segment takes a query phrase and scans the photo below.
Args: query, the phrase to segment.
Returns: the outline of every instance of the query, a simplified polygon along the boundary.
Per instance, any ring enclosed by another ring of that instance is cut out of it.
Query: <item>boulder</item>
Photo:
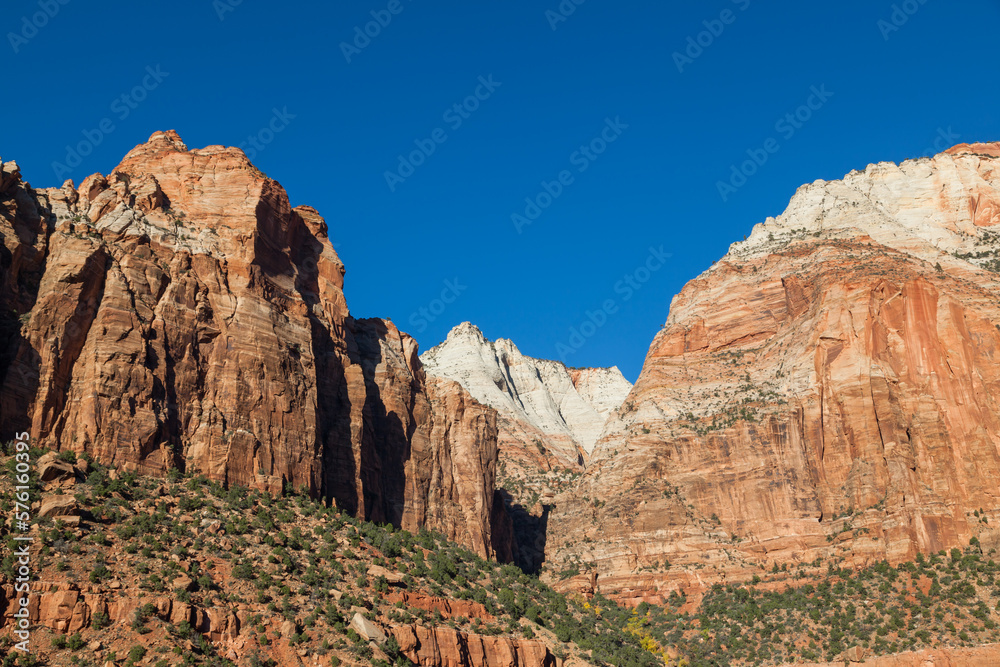
[[[78,514],[78,505],[74,497],[70,495],[51,495],[43,498],[38,513],[38,518],[55,517],[70,517]]]
[[[348,626],[353,629],[363,638],[381,645],[386,641],[386,635],[380,627],[360,614],[356,612]]]
[[[40,480],[44,482],[58,482],[70,479],[75,479],[76,472],[73,464],[60,459],[55,452],[48,452],[39,458],[37,462],[37,468]]]

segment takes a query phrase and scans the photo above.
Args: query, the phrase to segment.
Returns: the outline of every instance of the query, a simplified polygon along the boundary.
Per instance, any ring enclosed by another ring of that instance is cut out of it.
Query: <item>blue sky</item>
[[[800,183],[835,178],[871,162],[916,157],[951,142],[1000,139],[995,43],[988,30],[1000,17],[996,0],[806,3],[724,0],[690,3],[567,1],[443,3],[421,0],[263,3],[258,0],[109,1],[96,7],[81,0],[9,1],[4,14],[0,59],[8,76],[0,157],[17,160],[33,186],[48,186],[110,170],[129,149],[159,129],[176,129],[190,147],[245,144],[259,167],[286,187],[293,203],[313,205],[328,219],[331,237],[347,266],[347,300],[356,317],[389,317],[428,349],[460,321],[473,321],[490,337],[511,337],[527,355],[562,359],[572,366],[618,366],[634,381],[653,336],[666,319],[671,297],[767,216],[780,213]],[[719,190],[737,164],[768,157],[739,188]],[[66,151],[89,136],[97,146],[72,169]],[[265,133],[276,111],[284,117],[276,134]]]

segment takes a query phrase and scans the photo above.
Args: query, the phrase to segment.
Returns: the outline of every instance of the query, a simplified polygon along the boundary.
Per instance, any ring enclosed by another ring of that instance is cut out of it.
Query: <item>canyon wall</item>
[[[240,150],[218,146],[189,151],[175,132],[158,132],[134,150],[107,176],[93,174],[79,185],[36,190],[22,180],[16,163],[5,163],[0,174],[0,302],[1,373],[0,430],[5,438],[25,430],[38,446],[90,454],[108,464],[159,476],[174,467],[229,484],[271,490],[296,490],[327,498],[362,518],[438,530],[487,556],[509,554],[509,543],[494,547],[493,527],[505,528],[501,504],[493,497],[497,450],[496,412],[475,402],[459,385],[425,377],[414,341],[387,322],[353,320],[343,294],[345,269],[330,243],[326,223],[312,207],[291,207],[283,187],[257,170]]]
[[[568,369],[563,363],[527,357],[508,338],[490,342],[477,327],[467,322],[454,327],[444,342],[422,354],[421,359],[428,372],[457,381],[479,401],[497,410],[499,451],[498,482],[514,536],[513,561],[526,571],[538,572],[544,558],[549,508],[555,496],[570,486],[583,470],[608,418],[620,405],[632,387],[617,368]]]
[[[910,560],[918,553],[967,546],[974,537],[986,552],[1000,547],[1000,310],[1000,145],[961,146],[931,159],[873,165],[833,182],[818,181],[799,189],[783,216],[767,220],[674,298],[665,326],[652,342],[641,376],[621,409],[611,419],[578,486],[556,498],[545,553],[554,570],[580,574],[555,581],[562,588],[603,591],[624,601],[659,600],[673,590],[695,591],[714,580],[745,580],[773,567],[806,565],[818,558],[850,566]]]

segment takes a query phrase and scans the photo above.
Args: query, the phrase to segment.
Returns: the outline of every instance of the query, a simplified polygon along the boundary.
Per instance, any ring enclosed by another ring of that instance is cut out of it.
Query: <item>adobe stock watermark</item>
[[[51,20],[57,16],[63,6],[69,4],[70,0],[39,0],[37,5],[40,10],[22,17],[19,32],[8,32],[7,38],[15,54],[32,39],[38,35],[40,30],[47,26]]]
[[[722,10],[717,18],[706,20],[701,23],[705,29],[687,38],[686,46],[683,51],[676,51],[671,55],[679,73],[683,73],[686,67],[692,64],[706,52],[723,34],[727,27],[735,23],[739,15],[734,9],[727,8]],[[736,5],[740,12],[746,11],[750,6],[752,0],[731,0],[732,4]]]
[[[541,189],[533,196],[525,197],[525,208],[520,212],[516,212],[511,215],[511,220],[518,234],[523,233],[523,228],[532,224],[565,192],[567,188],[575,183],[575,177],[572,169],[564,169],[559,172],[551,182],[544,180],[540,183]],[[570,165],[578,173],[584,173],[607,150],[609,146],[620,138],[629,125],[621,121],[617,115],[614,119],[606,118],[604,126],[598,134],[586,144],[582,145],[569,156]]]
[[[961,137],[961,135],[953,131],[950,125],[947,129],[939,127],[935,139],[932,144],[923,150],[920,154],[921,157],[932,157],[958,144]]]
[[[771,156],[779,152],[782,146],[778,138],[769,137],[760,148],[752,148],[747,150],[748,159],[739,164],[731,164],[729,180],[725,181],[717,181],[716,187],[724,203],[742,187],[768,162]],[[793,138],[805,125],[834,95],[824,84],[818,87],[813,85],[810,89],[811,93],[805,103],[778,119],[774,126],[775,130],[783,140],[787,141]]]
[[[617,281],[612,288],[617,297],[605,299],[595,311],[587,310],[582,320],[575,326],[570,327],[568,336],[565,342],[561,341],[556,344],[556,352],[563,363],[567,363],[567,358],[581,349],[609,321],[610,317],[619,312],[620,305],[629,301],[651,280],[653,275],[661,269],[673,255],[664,251],[662,246],[650,247],[646,259],[640,265]]]
[[[406,154],[397,155],[398,163],[395,170],[384,171],[384,177],[391,192],[395,192],[398,186],[409,178],[436,152],[437,148],[448,140],[449,136],[442,126],[431,131],[428,137],[414,140],[415,149]],[[442,116],[443,122],[453,131],[459,130],[472,114],[502,86],[502,82],[495,81],[492,74],[478,77],[479,84],[469,96],[445,110]]]
[[[296,115],[288,113],[287,106],[279,110],[276,106],[272,110],[272,116],[268,123],[256,133],[249,136],[237,146],[246,154],[247,158],[251,161],[270,144],[274,141],[276,135],[285,130]]]
[[[586,2],[586,0],[562,0],[558,5],[555,10],[550,9],[546,11],[544,15],[550,26],[553,31],[557,30],[560,24],[568,20],[575,12],[577,8]]]
[[[235,11],[237,7],[242,4],[243,0],[213,0],[212,6],[216,13],[219,20],[224,21],[227,14]]]
[[[146,67],[146,73],[139,84],[112,100],[109,106],[110,115],[100,120],[93,129],[82,129],[82,140],[75,144],[66,146],[66,154],[63,162],[55,161],[51,165],[57,179],[63,179],[83,163],[83,159],[92,154],[95,149],[102,144],[106,137],[117,129],[114,120],[125,121],[141,103],[146,100],[150,93],[158,88],[165,78],[169,77],[169,72],[163,72],[160,65]]]
[[[16,435],[15,452],[15,462],[13,475],[14,491],[13,539],[15,547],[13,551],[15,579],[13,609],[14,626],[13,635],[19,640],[14,646],[16,650],[28,653],[30,644],[30,619],[29,604],[31,573],[31,560],[30,545],[33,541],[33,537],[29,535],[31,524],[30,474],[32,462],[30,456],[29,433],[23,432]]]
[[[438,318],[467,290],[467,286],[461,284],[458,278],[451,280],[445,280],[439,296],[431,301],[425,306],[421,307],[408,318],[409,325],[415,328],[417,333],[422,333]]]
[[[339,46],[348,64],[352,62],[353,57],[359,54],[370,45],[372,40],[378,37],[393,21],[393,17],[399,15],[406,8],[401,0],[389,0],[385,9],[373,10],[370,13],[372,20],[360,25],[355,26],[352,42],[341,42]]]
[[[908,22],[929,0],[905,0],[901,3],[891,5],[892,10],[888,19],[881,19],[877,22],[877,26],[883,38],[887,43],[892,35],[902,29]]]

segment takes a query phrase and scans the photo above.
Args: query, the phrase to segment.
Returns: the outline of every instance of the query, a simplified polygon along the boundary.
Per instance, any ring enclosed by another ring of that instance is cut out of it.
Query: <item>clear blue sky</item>
[[[41,10],[38,1],[10,0],[5,7],[0,58],[7,76],[0,156],[17,160],[33,186],[57,185],[67,176],[52,163],[66,163],[66,149],[107,118],[115,127],[68,177],[109,171],[128,150],[156,130],[174,128],[191,147],[240,144],[270,124],[274,108],[294,115],[253,160],[287,189],[294,204],[313,204],[328,220],[332,239],[347,265],[347,298],[354,315],[389,317],[428,349],[460,321],[473,321],[491,338],[510,337],[528,354],[552,359],[576,342],[569,334],[609,300],[614,312],[564,359],[571,365],[618,365],[633,381],[675,294],[766,216],[780,213],[799,184],[834,178],[874,161],[903,159],[927,153],[942,132],[963,141],[1000,139],[1000,101],[992,27],[1000,20],[1000,2],[912,0],[893,26],[893,2],[769,3],[758,0],[671,3],[584,1],[565,21],[552,19],[559,0],[450,3],[410,0],[369,1],[263,3],[258,0],[115,1],[42,0],[54,15],[35,31],[23,21]],[[780,149],[724,202],[717,183],[770,138]],[[516,229],[511,218],[563,173],[568,184],[532,224]],[[434,153],[391,191],[385,174],[438,129]],[[392,19],[369,43],[345,56],[343,46],[379,11]],[[831,93],[799,128],[776,122],[809,101],[813,86]],[[432,321],[419,315],[456,279],[461,293]],[[680,70],[674,56],[707,29],[720,33],[700,35],[705,48]],[[574,152],[602,135],[615,138],[601,155]],[[673,256],[648,275],[642,267],[659,246]],[[142,102],[113,102],[145,82]],[[478,91],[483,100],[469,100],[470,112],[444,114]],[[159,81],[147,75],[147,66],[167,74]],[[605,130],[607,118],[628,126]],[[640,290],[619,282],[629,274]],[[500,87],[478,87],[491,76]]]

